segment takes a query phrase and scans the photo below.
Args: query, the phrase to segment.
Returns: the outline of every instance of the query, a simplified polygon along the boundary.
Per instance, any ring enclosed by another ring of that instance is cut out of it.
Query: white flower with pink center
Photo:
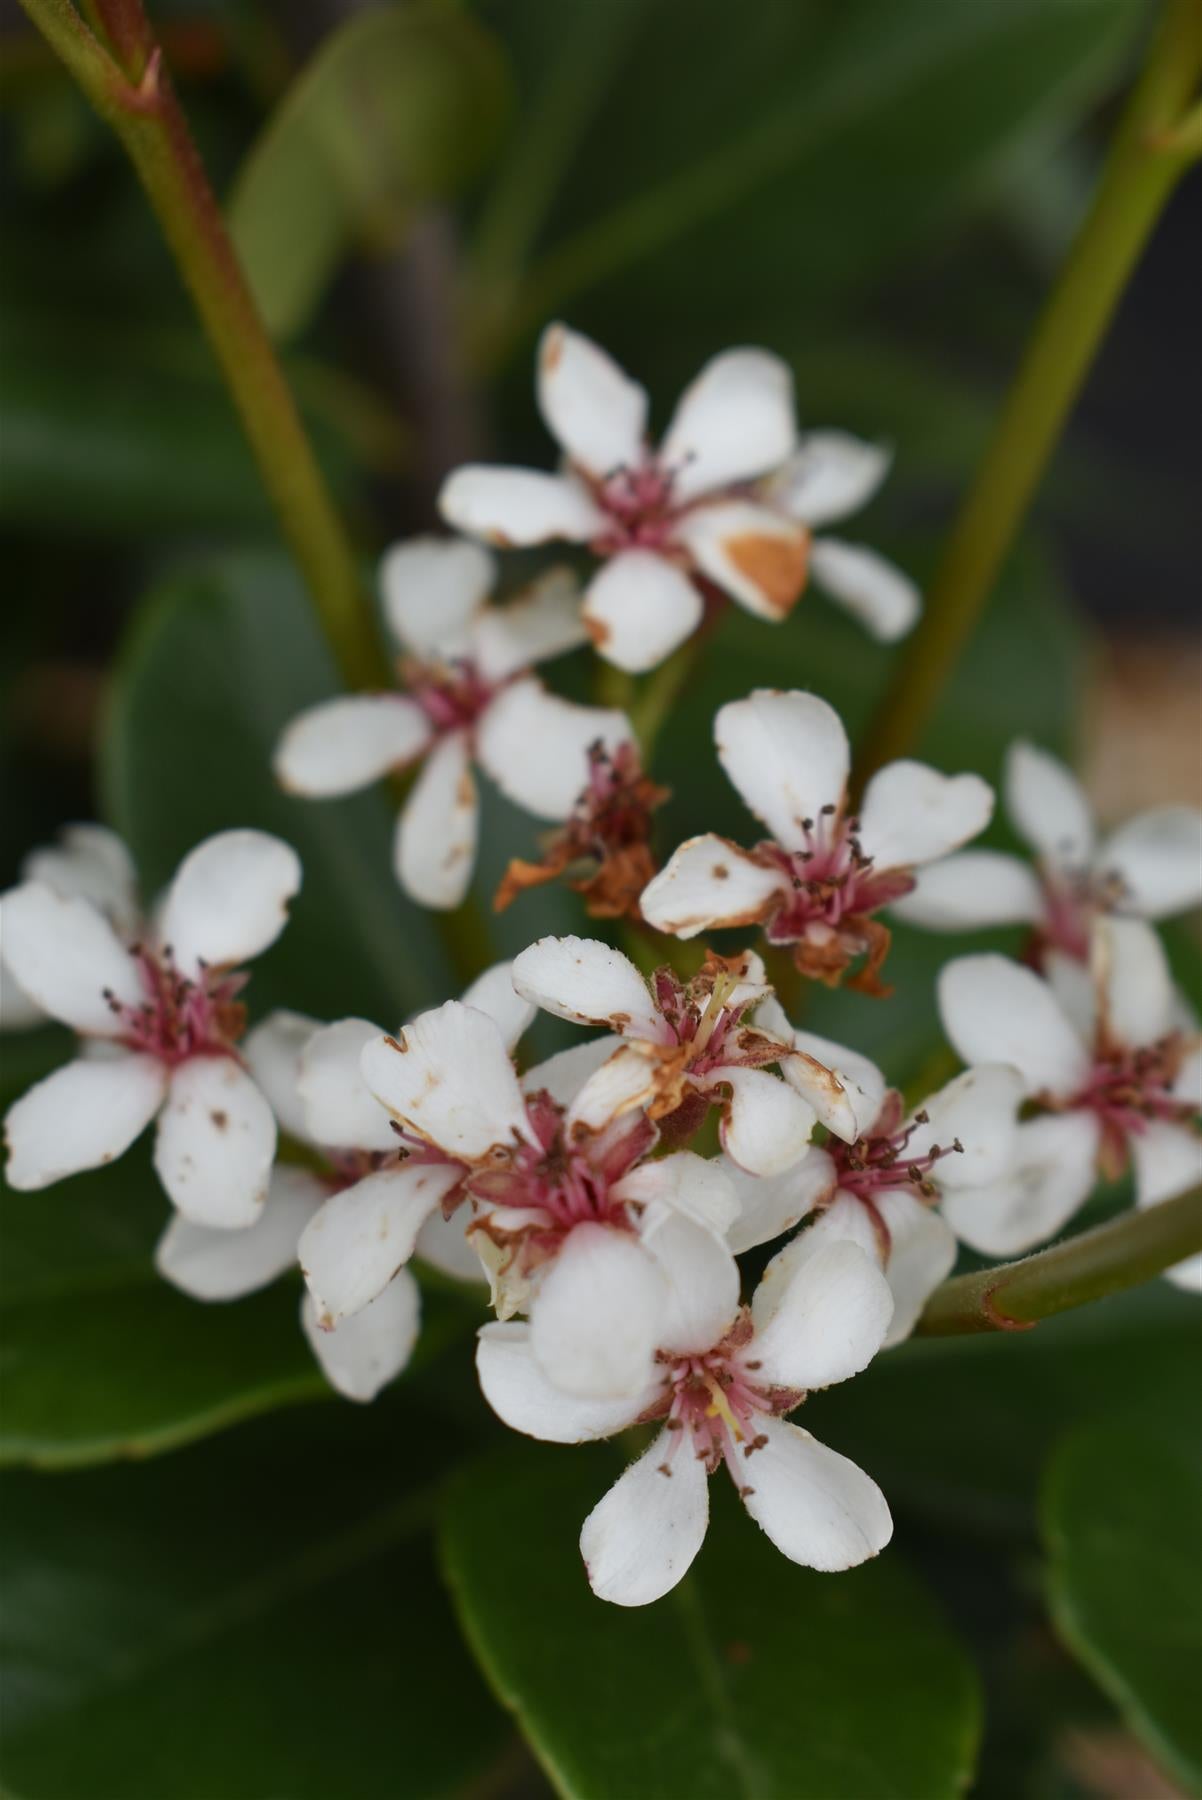
[[[470,1203],[469,1237],[492,1274],[494,1302],[502,1316],[527,1311],[534,1351],[548,1378],[570,1392],[597,1397],[626,1396],[642,1387],[673,1318],[688,1306],[691,1287],[714,1264],[734,1267],[724,1236],[738,1204],[720,1168],[686,1151],[648,1162],[657,1127],[640,1112],[623,1114],[596,1130],[576,1117],[574,1098],[609,1046],[588,1044],[549,1060],[520,1081],[496,1021],[469,1005],[452,1002],[417,1018],[395,1038],[377,1037],[362,1050],[362,1071],[369,1088],[396,1121],[417,1165],[430,1161],[448,1172],[443,1209]],[[311,1284],[321,1285],[309,1244],[301,1249]]]
[[[606,1025],[622,1040],[573,1100],[574,1118],[593,1127],[636,1108],[658,1123],[663,1141],[682,1142],[692,1137],[713,1104],[721,1106],[721,1142],[733,1162],[753,1176],[776,1175],[803,1156],[818,1120],[840,1135],[854,1134],[854,1114],[838,1080],[821,1062],[773,1032],[746,1020],[746,1013],[771,993],[761,959],[749,951],[727,960],[712,954],[691,982],[682,982],[669,967],[658,970],[649,984],[626,956],[602,942],[571,937],[543,939],[519,954],[513,966],[517,990],[545,1011],[580,1024]]]
[[[452,473],[439,496],[443,516],[452,526],[498,546],[531,545],[554,539],[587,545],[603,562],[585,595],[584,620],[601,656],[631,673],[651,669],[694,632],[703,617],[707,582],[757,617],[779,623],[804,591],[808,572],[882,638],[901,636],[918,614],[918,597],[907,577],[869,550],[833,539],[811,540],[811,528],[853,512],[879,486],[889,464],[885,454],[839,432],[816,433],[798,441],[791,372],[780,359],[760,349],[735,349],[713,358],[683,395],[658,449],[647,442],[648,396],[599,346],[559,323],[543,333],[538,354],[538,401],[545,423],[564,453],[565,467],[558,475],[511,467],[466,466]]]
[[[769,1285],[789,1280],[796,1268],[830,1241],[847,1239],[859,1245],[882,1268],[893,1295],[894,1310],[885,1345],[890,1346],[909,1336],[929,1295],[949,1273],[956,1258],[956,1235],[938,1210],[953,1192],[968,1206],[974,1190],[995,1183],[1009,1172],[1014,1155],[1022,1082],[1017,1070],[996,1063],[966,1070],[910,1112],[874,1063],[856,1052],[811,1033],[792,1030],[776,1003],[769,1001],[756,1015],[808,1054],[830,1066],[854,1105],[858,1124],[850,1142],[831,1137],[823,1146],[811,1145],[798,1165],[774,1179],[750,1180],[734,1166],[728,1171],[743,1206],[727,1237],[736,1255],[788,1233],[809,1216],[812,1221],[770,1262],[763,1279]]]
[[[116,832],[92,822],[67,825],[58,834],[57,843],[30,851],[19,866],[22,883],[39,882],[64,898],[79,897],[91,902],[112,924],[121,937],[132,942],[139,934],[141,914],[136,873],[128,849]],[[4,954],[3,902],[0,898],[0,1030],[22,1030],[45,1020],[45,1014],[20,986]]]
[[[1019,857],[988,850],[961,853],[927,866],[896,910],[898,918],[934,930],[960,931],[996,925],[1025,924],[1031,928],[1034,950],[1044,964],[1059,954],[1087,962],[1093,919],[1108,912],[1159,921],[1202,904],[1202,811],[1183,805],[1164,805],[1135,816],[1100,842],[1089,801],[1077,778],[1061,761],[1025,741],[1017,741],[1007,754],[1004,787],[1005,809],[1016,831],[1035,852],[1034,867]]]
[[[748,851],[711,832],[685,841],[644,892],[639,906],[650,926],[686,938],[712,929],[759,924],[769,944],[788,946],[801,974],[834,985],[860,956],[866,959],[851,984],[880,992],[878,975],[889,945],[889,929],[874,915],[913,889],[916,867],[943,856],[982,830],[992,814],[993,792],[976,774],[945,776],[917,761],[898,761],[880,770],[868,783],[859,812],[853,814],[847,795],[851,751],[842,723],[831,707],[814,694],[761,690],[719,709],[714,733],[722,766],[746,804],[772,835]]]
[[[40,881],[25,883],[4,899],[5,953],[18,982],[47,1015],[72,1027],[85,1041],[81,1057],[31,1089],[7,1114],[8,1180],[17,1189],[35,1189],[116,1159],[157,1115],[154,1166],[174,1206],[197,1225],[250,1228],[263,1208],[276,1145],[276,1119],[238,1049],[246,1017],[239,997],[248,979],[239,967],[275,942],[302,879],[299,860],[289,846],[261,832],[237,829],[207,839],[184,859],[158,911],[156,927],[130,946],[95,905],[82,897],[64,897]]]
[[[1048,980],[998,954],[956,958],[940,973],[939,1000],[945,1031],[965,1061],[1002,1060],[1017,1069],[1034,1115],[1019,1125],[1013,1167],[994,1184],[946,1195],[943,1210],[959,1237],[978,1251],[1000,1256],[1018,1253],[1053,1236],[1089,1197],[1099,1173],[1114,1179],[1130,1162],[1134,1169],[1137,1207],[1151,1206],[1188,1190],[1202,1179],[1202,1148],[1197,1117],[1202,1108],[1202,1040],[1174,992],[1167,961],[1155,931],[1142,920],[1103,918],[1094,923],[1091,973],[1067,958],[1055,963]],[[1180,1285],[1202,1290],[1202,1257],[1195,1257],[1167,1272]]]
[[[313,706],[288,725],[274,753],[275,774],[287,790],[315,800],[344,795],[420,761],[423,765],[399,815],[394,844],[394,865],[401,887],[424,906],[447,910],[462,902],[473,873],[478,832],[478,794],[472,764],[477,763],[509,799],[537,817],[556,822],[568,818],[589,778],[589,748],[599,743],[611,751],[631,740],[630,725],[619,711],[577,705],[550,693],[530,669],[587,641],[577,588],[568,574],[556,569],[507,606],[488,604],[496,579],[495,559],[478,544],[420,537],[394,547],[383,560],[381,578],[385,617],[403,653],[399,665],[402,692],[345,696]]]
[[[590,1583],[597,1596],[623,1606],[648,1605],[681,1581],[701,1547],[708,1522],[708,1477],[724,1463],[748,1511],[786,1558],[824,1572],[850,1568],[879,1553],[893,1534],[888,1506],[875,1483],[854,1464],[784,1418],[811,1392],[842,1381],[863,1370],[884,1341],[893,1308],[889,1287],[876,1265],[855,1243],[834,1240],[793,1270],[787,1282],[759,1285],[749,1309],[740,1308],[737,1270],[718,1263],[690,1289],[689,1315],[660,1347],[653,1375],[640,1392],[623,1402],[570,1397],[553,1384],[535,1353],[531,1328],[521,1323],[489,1324],[481,1329],[476,1362],[485,1397],[506,1424],[535,1438],[567,1444],[607,1437],[638,1422],[664,1421],[654,1440],[588,1516],[579,1540]]]

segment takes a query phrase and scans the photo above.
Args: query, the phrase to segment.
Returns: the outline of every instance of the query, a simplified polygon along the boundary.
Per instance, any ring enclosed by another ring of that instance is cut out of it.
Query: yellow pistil
[[[706,1384],[710,1391],[712,1403],[706,1410],[706,1417],[720,1416],[736,1440],[741,1441],[743,1434],[740,1426],[719,1383],[711,1378],[707,1378]]]

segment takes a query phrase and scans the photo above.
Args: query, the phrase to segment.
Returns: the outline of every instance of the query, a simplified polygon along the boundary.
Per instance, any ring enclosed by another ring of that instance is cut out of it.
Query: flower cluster
[[[258,830],[227,830],[194,848],[159,901],[142,906],[129,852],[104,828],[78,825],[29,860],[0,905],[0,972],[6,1025],[48,1016],[78,1034],[79,1055],[16,1102],[6,1117],[9,1183],[32,1190],[113,1161],[155,1120],[153,1163],[173,1211],[155,1252],[162,1277],[198,1301],[231,1301],[300,1268],[302,1329],[332,1387],[363,1403],[404,1370],[419,1334],[422,1266],[471,1288],[495,1316],[479,1330],[475,1364],[486,1401],[513,1430],[563,1444],[644,1428],[642,1452],[585,1520],[580,1545],[593,1591],[620,1606],[650,1603],[678,1582],[702,1546],[710,1475],[725,1465],[749,1514],[786,1557],[819,1570],[846,1569],[881,1551],[893,1530],[887,1503],[869,1476],[790,1420],[812,1392],[852,1377],[911,1332],[963,1244],[1008,1256],[1053,1236],[1104,1177],[1134,1168],[1136,1205],[1153,1206],[1198,1182],[1202,1044],[1151,922],[1202,899],[1202,818],[1166,807],[1122,827],[1099,850],[1083,795],[1066,769],[1031,746],[1015,745],[1006,771],[1006,808],[1039,861],[965,848],[991,821],[993,791],[980,777],[898,760],[852,794],[848,739],[837,713],[815,693],[760,690],[721,706],[714,725],[718,762],[765,834],[744,847],[710,831],[686,840],[657,871],[651,817],[663,799],[622,711],[553,694],[533,669],[590,642],[622,671],[650,670],[729,599],[770,622],[786,618],[811,575],[886,639],[908,628],[918,604],[907,579],[865,549],[812,533],[865,500],[886,470],[882,453],[834,432],[798,436],[786,369],[764,351],[735,350],[706,365],[653,449],[646,394],[585,338],[553,325],[539,348],[539,406],[566,459],[559,474],[468,467],[446,482],[441,510],[452,525],[497,547],[567,540],[595,559],[585,586],[560,569],[498,603],[496,557],[478,541],[424,538],[394,547],[381,568],[384,615],[398,649],[398,691],[327,699],[290,723],[275,750],[277,778],[294,795],[328,799],[420,764],[396,825],[395,874],[410,898],[443,910],[463,901],[476,860],[478,767],[510,800],[553,826],[542,862],[512,860],[497,904],[561,875],[600,919],[628,919],[623,951],[597,937],[545,936],[399,1028],[274,1010],[248,1031],[249,963],[277,939],[302,882],[293,849]],[[891,918],[945,930],[1014,922],[1030,928],[1023,962],[992,953],[950,959],[937,985],[944,1030],[964,1067],[932,1093],[905,1096],[868,1057],[792,1023],[781,997],[805,980],[883,995]],[[588,1034],[533,1065],[519,1046],[539,1011]],[[754,1250],[763,1273],[751,1292],[738,1258]],[[1169,1273],[1202,1290],[1202,1257]],[[719,929],[755,940],[681,947]]]

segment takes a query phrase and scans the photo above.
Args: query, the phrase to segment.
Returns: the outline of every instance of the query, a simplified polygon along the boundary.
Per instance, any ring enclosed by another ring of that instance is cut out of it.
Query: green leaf
[[[267,125],[240,173],[230,204],[230,229],[269,328],[280,338],[296,334],[311,316],[344,253],[357,237],[368,236],[396,243],[418,205],[453,194],[476,172],[494,141],[509,97],[504,61],[492,38],[463,12],[439,5],[411,3],[362,12],[328,37]]]
[[[1192,1423],[1197,1411],[1186,1406],[1173,1427],[1152,1429],[1139,1414],[1114,1416],[1074,1433],[1060,1445],[1048,1468],[1042,1496],[1043,1531],[1050,1559],[1049,1586],[1052,1613],[1059,1635],[1087,1667],[1150,1749],[1192,1794],[1202,1794],[1202,1618],[1197,1587],[1202,1560],[1202,1453]]]
[[[512,1712],[558,1791],[577,1800],[648,1800],[685,1795],[697,1800],[883,1800],[904,1794],[935,1800],[961,1794],[969,1777],[979,1725],[974,1674],[928,1597],[891,1549],[869,1566],[834,1577],[801,1570],[783,1559],[742,1511],[723,1476],[711,1483],[715,1516],[695,1568],[675,1592],[654,1606],[626,1611],[597,1600],[587,1588],[577,1543],[581,1522],[622,1466],[611,1449],[545,1448],[527,1444],[464,1470],[452,1485],[442,1520],[443,1561],[466,1633],[499,1698]]]
[[[488,1774],[508,1732],[463,1649],[424,1540],[438,1478],[457,1445],[445,1428],[423,1414],[342,1406],[280,1419],[140,1469],[117,1468],[66,1478],[8,1476],[0,1532],[5,1729],[0,1775],[8,1800],[315,1800],[376,1794],[430,1800],[463,1794]]]
[[[237,825],[273,831],[297,848],[304,868],[304,885],[278,944],[256,963],[246,996],[257,1015],[277,1004],[327,1019],[357,1013],[392,1029],[405,1015],[445,999],[456,987],[431,917],[403,898],[391,870],[391,809],[380,791],[322,803],[284,795],[271,774],[270,757],[281,730],[302,708],[339,691],[336,673],[298,580],[282,558],[249,552],[202,562],[166,581],[143,608],[119,670],[102,757],[102,784],[111,821],[130,843],[148,893],[166,883],[182,856],[207,834]]]

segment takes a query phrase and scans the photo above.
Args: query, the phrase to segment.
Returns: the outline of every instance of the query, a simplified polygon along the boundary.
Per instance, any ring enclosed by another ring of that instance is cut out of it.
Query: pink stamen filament
[[[132,951],[147,998],[136,1006],[118,1000],[109,989],[102,995],[120,1025],[117,1038],[132,1050],[154,1056],[172,1068],[195,1056],[236,1055],[234,1047],[242,1032],[245,1014],[236,999],[247,978],[239,972],[213,972],[202,964],[197,978],[185,976],[176,968],[170,946],[158,951],[136,946]]]

